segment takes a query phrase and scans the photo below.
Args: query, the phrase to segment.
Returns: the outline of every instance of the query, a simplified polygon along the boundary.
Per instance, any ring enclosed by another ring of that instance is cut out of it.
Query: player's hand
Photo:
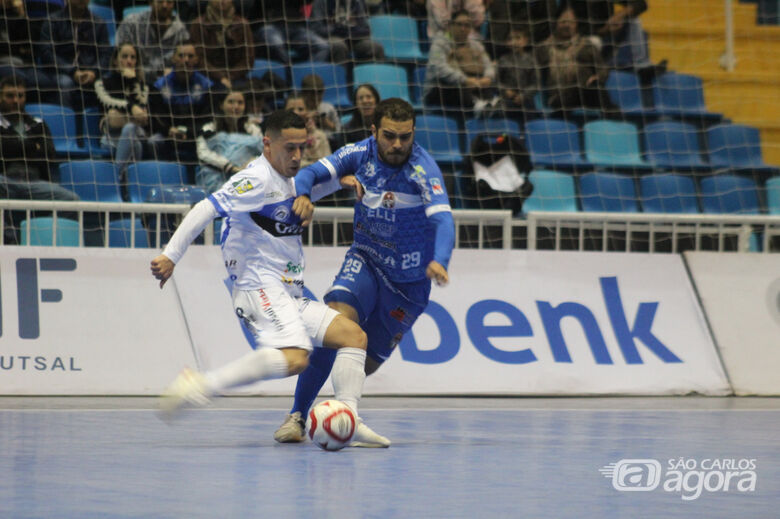
[[[309,196],[307,195],[300,195],[295,200],[292,207],[293,211],[302,221],[302,226],[306,227],[311,223],[314,211],[314,206]]]
[[[168,279],[172,276],[175,265],[173,261],[166,256],[161,254],[151,261],[151,271],[154,277],[160,281],[159,287],[162,288]]]
[[[439,286],[446,286],[449,281],[448,273],[445,267],[439,263],[435,261],[431,261],[428,265],[426,271],[426,276],[431,279]]]
[[[354,190],[356,196],[358,200],[362,199],[364,192],[363,186],[357,178],[353,175],[349,175],[342,177],[339,181],[342,188],[346,188]]]

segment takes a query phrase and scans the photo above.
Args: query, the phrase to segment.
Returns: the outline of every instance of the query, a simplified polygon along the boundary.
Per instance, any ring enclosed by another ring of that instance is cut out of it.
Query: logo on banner
[[[700,460],[689,458],[674,458],[667,461],[665,474],[660,462],[655,459],[622,459],[614,463],[610,463],[599,469],[603,476],[611,480],[614,489],[623,492],[650,492],[660,488],[667,492],[680,494],[682,500],[689,501],[697,499],[705,493],[724,492],[746,493],[755,491],[757,482],[756,459],[735,459],[707,458]]]

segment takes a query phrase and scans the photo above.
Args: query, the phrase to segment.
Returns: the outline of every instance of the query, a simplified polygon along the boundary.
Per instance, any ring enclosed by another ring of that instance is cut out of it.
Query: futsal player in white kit
[[[161,254],[152,260],[150,269],[162,288],[189,245],[216,217],[226,217],[222,239],[223,259],[234,284],[232,294],[234,310],[256,336],[258,348],[220,368],[204,373],[184,369],[164,393],[160,410],[169,415],[186,406],[202,406],[225,389],[264,380],[296,375],[305,369],[313,346],[338,349],[332,375],[335,397],[352,408],[356,415],[364,381],[367,338],[359,325],[322,303],[302,297],[304,262],[301,234],[313,215],[313,206],[308,196],[296,196],[293,178],[298,171],[307,136],[304,119],[292,112],[279,110],[267,117],[263,155],[232,177],[217,191],[194,206],[184,219]],[[359,421],[352,441],[359,442],[388,441]]]

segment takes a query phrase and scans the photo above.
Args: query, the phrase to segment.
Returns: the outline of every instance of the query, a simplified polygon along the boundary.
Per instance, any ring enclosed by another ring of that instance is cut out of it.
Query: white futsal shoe
[[[277,430],[274,434],[274,439],[280,443],[299,443],[304,441],[305,437],[305,423],[300,412],[297,411],[291,414],[288,414],[284,422]]]
[[[349,447],[364,448],[387,448],[391,445],[391,441],[387,438],[378,434],[371,429],[359,418],[358,421],[358,425],[353,436],[352,442],[349,445]]]
[[[161,416],[165,419],[171,419],[176,413],[184,408],[191,407],[203,407],[209,404],[210,401],[204,376],[196,371],[185,368],[170,385],[165,391],[160,399],[159,408]]]

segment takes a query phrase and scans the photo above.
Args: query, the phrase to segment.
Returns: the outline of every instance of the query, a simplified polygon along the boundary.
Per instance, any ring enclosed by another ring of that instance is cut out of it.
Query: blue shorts
[[[367,355],[380,363],[384,362],[400,342],[403,334],[407,332],[427,306],[432,283],[427,279],[410,283],[392,283],[377,266],[358,251],[350,248],[333,284],[323,298],[326,303],[339,302],[348,304],[358,311],[361,326],[368,336]]]

